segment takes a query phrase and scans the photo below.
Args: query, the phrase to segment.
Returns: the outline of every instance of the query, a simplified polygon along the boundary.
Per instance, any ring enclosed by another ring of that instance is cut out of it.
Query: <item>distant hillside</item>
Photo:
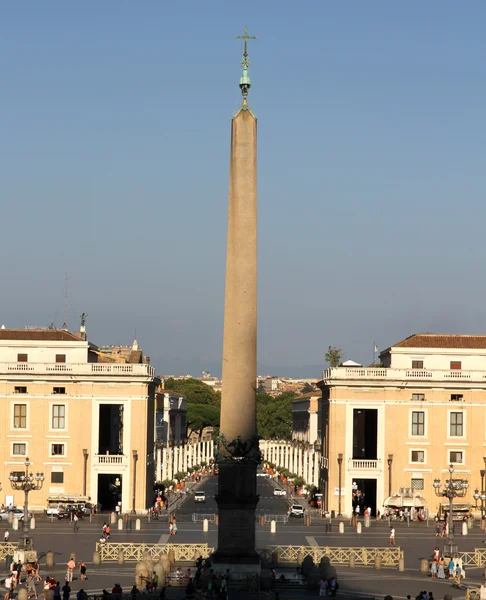
[[[188,359],[151,357],[151,363],[156,369],[157,375],[174,375],[178,376],[187,375],[191,375],[195,377],[201,376],[203,370],[208,371],[214,376],[221,377],[221,361],[203,361],[197,358]],[[259,363],[257,368],[259,376],[272,375],[281,377],[300,378],[306,379],[315,378],[316,380],[321,378],[324,365],[304,365],[282,366],[272,366]]]

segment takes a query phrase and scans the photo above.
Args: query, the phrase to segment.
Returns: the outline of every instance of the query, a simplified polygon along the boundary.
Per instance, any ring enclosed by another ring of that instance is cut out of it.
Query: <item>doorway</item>
[[[115,507],[122,499],[122,475],[118,474],[98,474],[98,504],[100,504],[102,511],[113,511]]]
[[[356,507],[359,506],[359,513],[361,517],[368,506],[371,510],[371,515],[375,517],[377,508],[376,504],[377,494],[377,479],[353,479],[353,494],[352,503],[353,511],[356,511]]]

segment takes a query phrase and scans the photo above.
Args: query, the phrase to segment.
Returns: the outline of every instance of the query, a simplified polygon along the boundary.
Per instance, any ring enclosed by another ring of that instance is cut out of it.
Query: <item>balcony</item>
[[[357,368],[337,367],[324,370],[322,375],[324,381],[328,380],[333,381],[343,380],[352,381],[381,381],[385,380],[392,381],[438,381],[445,382],[449,381],[466,380],[469,382],[477,382],[483,384],[486,380],[486,371],[444,370],[405,369],[383,368]]]
[[[348,459],[348,469],[359,470],[373,471],[374,470],[381,470],[381,459]]]
[[[84,363],[38,363],[19,362],[15,363],[0,363],[0,374],[11,374],[48,375],[61,375],[65,373],[70,375],[79,376],[88,376],[93,377],[107,375],[133,377],[154,377],[155,373],[154,367],[146,364],[124,364]]]
[[[128,462],[127,455],[99,454],[95,455],[96,464],[100,465],[121,465],[125,466]]]

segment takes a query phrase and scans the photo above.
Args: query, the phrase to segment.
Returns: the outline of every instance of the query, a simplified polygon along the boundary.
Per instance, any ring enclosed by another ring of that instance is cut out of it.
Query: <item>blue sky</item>
[[[89,1],[74,3],[47,1],[4,3],[0,10],[0,68],[2,76],[0,157],[3,224],[0,240],[1,295],[0,320],[8,326],[63,324],[65,272],[69,282],[69,327],[76,330],[81,312],[87,312],[89,337],[96,343],[131,343],[135,333],[162,373],[173,369],[175,359],[185,359],[188,370],[219,363],[221,354],[230,118],[239,105],[241,43],[234,39],[246,25],[259,39],[250,45],[252,87],[249,103],[259,119],[259,361],[269,367],[321,365],[327,345],[342,347],[345,357],[370,363],[374,339],[381,349],[417,331],[485,333],[484,179],[486,171],[486,65],[486,3],[442,1],[244,2]]]

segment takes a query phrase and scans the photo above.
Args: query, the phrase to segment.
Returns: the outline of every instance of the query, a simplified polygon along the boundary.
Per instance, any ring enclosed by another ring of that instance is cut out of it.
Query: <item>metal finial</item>
[[[248,28],[249,27],[245,26],[243,36],[236,36],[236,39],[244,39],[244,45],[243,58],[241,63],[242,69],[242,74],[239,85],[243,96],[243,103],[246,107],[247,103],[246,97],[247,99],[248,92],[251,86],[251,81],[248,72],[249,65],[248,54],[248,40],[252,39],[257,39],[257,36],[248,36]]]

